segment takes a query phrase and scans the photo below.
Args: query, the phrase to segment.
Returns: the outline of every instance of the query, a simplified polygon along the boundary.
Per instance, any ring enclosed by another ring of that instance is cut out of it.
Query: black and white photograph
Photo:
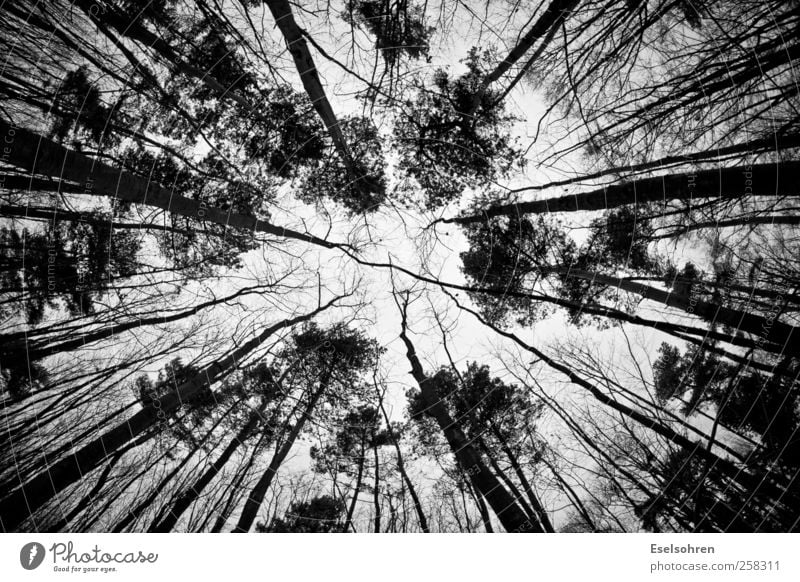
[[[800,526],[800,2],[786,0],[1,0],[0,19],[0,532],[21,536],[0,568],[14,581],[39,564],[147,562],[147,551],[127,560],[78,546],[84,538],[37,535],[96,534],[101,546],[117,534],[171,533],[330,534],[630,534],[650,550],[650,534],[791,534]],[[781,573],[767,555],[762,564],[748,569]],[[284,537],[254,536],[253,547]],[[386,549],[402,569],[401,551]]]

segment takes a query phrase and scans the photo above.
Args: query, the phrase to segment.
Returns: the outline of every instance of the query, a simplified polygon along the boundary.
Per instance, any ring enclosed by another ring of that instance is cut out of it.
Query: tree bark
[[[357,171],[339,122],[326,95],[302,30],[294,19],[290,2],[286,0],[265,0],[293,58],[297,70],[306,92],[317,113],[327,129],[335,148],[344,163],[351,180],[356,184],[360,181],[361,177]]]
[[[373,500],[375,509],[374,528],[374,533],[380,533],[381,527],[381,513],[379,491],[379,462],[378,447],[373,445],[375,467],[374,474],[374,481]]]

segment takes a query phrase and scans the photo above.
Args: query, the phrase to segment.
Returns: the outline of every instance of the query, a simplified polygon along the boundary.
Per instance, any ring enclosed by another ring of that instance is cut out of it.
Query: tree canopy
[[[15,0],[0,12],[0,348],[0,531],[228,532],[788,532],[800,529],[800,390],[800,190],[800,98],[797,92],[799,3],[780,0],[545,0],[541,2],[470,0],[218,0]]]

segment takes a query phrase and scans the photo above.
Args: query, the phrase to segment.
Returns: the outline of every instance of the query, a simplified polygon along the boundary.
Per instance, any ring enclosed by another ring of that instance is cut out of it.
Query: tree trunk
[[[545,532],[552,533],[556,532],[547,514],[535,493],[522,468],[516,456],[513,452],[502,434],[492,422],[492,430],[499,442],[504,453],[508,458],[531,504],[533,510],[542,525]]]
[[[537,516],[528,504],[516,485],[503,468],[499,464],[489,448],[482,439],[477,439],[493,471],[508,488],[510,493],[518,503],[529,519],[539,521],[539,526],[541,523]]]
[[[335,148],[341,157],[352,179],[357,180],[358,176],[338,120],[327,98],[306,42],[303,32],[294,19],[290,3],[285,0],[264,0],[285,40],[310,101],[326,127]],[[199,69],[181,58],[166,41],[137,22],[132,23],[121,15],[109,10],[104,11],[98,16],[93,0],[76,0],[76,4],[80,6],[96,24],[107,23],[120,34],[154,50],[180,72],[187,76],[198,80],[216,93],[220,99],[228,99],[234,101],[253,115],[259,115],[260,108],[235,89],[223,86],[209,71]]]
[[[365,448],[362,441],[361,451],[359,457],[357,473],[354,489],[353,496],[350,503],[345,522],[342,530],[347,533],[352,526],[352,528],[354,533],[358,533],[352,523],[352,520],[357,502],[363,476],[363,472],[365,461]]]
[[[477,507],[486,533],[494,533],[490,515],[484,499],[475,489],[468,480],[465,485],[468,489],[471,497],[475,503],[476,507]]]
[[[203,310],[232,300],[240,296],[248,294],[265,287],[250,287],[238,291],[228,296],[208,301],[172,315],[157,316],[133,319],[127,322],[109,325],[102,328],[84,333],[74,333],[74,338],[59,343],[37,342],[25,342],[25,333],[13,334],[22,338],[12,342],[10,336],[0,336],[6,343],[0,351],[5,357],[12,358],[16,355],[30,362],[42,359],[53,354],[75,350],[95,342],[117,336],[132,329],[137,329],[152,325],[158,325],[170,323],[192,316]]]
[[[728,168],[666,175],[619,183],[587,192],[540,200],[490,206],[479,214],[467,215],[442,220],[441,222],[463,224],[478,223],[497,216],[518,216],[526,214],[547,214],[555,212],[600,211],[633,204],[664,203],[675,200],[691,200],[697,198],[722,198],[735,199],[749,196],[798,197],[797,185],[800,181],[800,161],[787,161],[749,166],[737,166]]]
[[[418,518],[420,526],[424,533],[431,533],[416,490],[407,473],[400,448],[395,434],[391,427],[390,421],[383,404],[383,399],[379,397],[379,405],[387,426],[388,431],[396,452],[397,466],[402,478],[409,490]]]
[[[166,515],[160,522],[153,525],[148,531],[152,532],[171,532],[183,514],[199,497],[206,487],[219,473],[231,457],[247,438],[257,425],[267,405],[267,399],[264,398],[258,408],[251,413],[247,422],[223,451],[199,479],[198,479],[180,495]]]
[[[139,441],[135,441],[120,449],[115,453],[101,473],[92,489],[78,502],[72,510],[60,520],[46,529],[49,532],[58,532],[62,530],[78,515],[89,506],[100,493],[105,486],[112,470],[127,452],[140,444],[145,439],[140,439]]]
[[[21,127],[15,127],[0,119],[0,132],[13,142],[7,147],[8,155],[5,161],[33,173],[84,184],[83,194],[108,196],[134,203],[154,206],[171,213],[201,221],[213,222],[222,226],[255,232],[263,232],[274,236],[299,240],[327,248],[336,248],[342,246],[313,236],[270,224],[249,215],[237,214],[206,205],[201,201],[183,197],[153,182],[120,169],[114,168]]]
[[[257,455],[267,436],[262,434],[252,451],[246,463],[243,467],[238,468],[235,476],[229,487],[229,493],[220,513],[215,520],[210,532],[215,533],[221,532],[235,507],[238,496],[237,494],[243,480],[256,461]]]
[[[335,299],[307,314],[284,320],[269,327],[256,337],[250,340],[221,360],[207,367],[178,387],[161,397],[159,401],[149,404],[129,418],[72,453],[54,463],[49,467],[24,483],[0,501],[1,526],[4,531],[10,532],[16,529],[48,501],[98,466],[110,455],[153,427],[164,417],[178,410],[182,402],[189,401],[203,389],[218,381],[234,366],[276,332],[310,319],[334,303]]]
[[[488,468],[462,430],[453,420],[425,374],[413,346],[406,333],[406,314],[403,308],[402,319],[401,338],[406,346],[408,359],[412,367],[411,373],[419,385],[424,403],[428,412],[436,421],[443,432],[462,470],[469,476],[475,487],[478,494],[485,498],[508,532],[541,532],[537,524],[531,523],[516,501]]]
[[[288,454],[323,394],[327,389],[332,370],[329,370],[327,376],[321,381],[320,385],[312,395],[300,417],[291,430],[286,440],[276,451],[267,469],[252,490],[245,503],[239,520],[236,526],[232,531],[236,533],[247,533],[252,526],[262,502],[278,470]]]
[[[286,0],[265,0],[293,58],[305,90],[318,115],[325,125],[335,148],[342,160],[353,183],[357,184],[361,177],[357,172],[339,122],[326,95],[302,30],[294,19],[290,2]]]
[[[379,462],[378,447],[373,445],[375,467],[374,476],[374,484],[373,499],[375,508],[374,529],[374,533],[380,533],[381,525],[381,513],[379,493]]]
[[[456,302],[460,309],[471,313],[483,324],[502,336],[512,340],[522,348],[553,369],[566,375],[571,382],[589,391],[595,399],[680,447],[718,467],[720,471],[746,489],[764,489],[778,502],[791,505],[795,497],[767,477],[761,479],[739,467],[729,459],[720,456],[705,447],[701,441],[693,441],[684,435],[642,412],[619,402],[577,374],[568,367],[554,360],[535,347],[524,342],[515,335],[491,324],[474,311]]]
[[[569,269],[564,271],[568,276],[620,289],[669,306],[678,308],[689,314],[694,314],[712,323],[722,323],[736,330],[747,332],[757,337],[757,341],[768,342],[780,347],[780,353],[796,354],[800,352],[800,329],[790,325],[776,321],[778,306],[769,318],[709,303],[690,296],[666,291],[624,278],[610,276],[577,269]]]
[[[579,2],[579,0],[552,0],[545,10],[533,25],[506,57],[495,69],[486,75],[474,97],[470,113],[475,113],[479,106],[482,98],[489,86],[498,80],[533,47],[537,40],[547,35],[549,31],[559,26]],[[510,89],[521,77],[521,72],[504,93],[508,93]],[[533,61],[529,60],[523,70],[528,68]]]

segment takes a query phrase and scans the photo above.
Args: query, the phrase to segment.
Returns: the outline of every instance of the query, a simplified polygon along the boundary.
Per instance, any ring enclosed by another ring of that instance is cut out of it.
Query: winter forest
[[[0,532],[463,532],[792,532],[800,528],[800,1],[783,0],[4,0],[0,10]]]

